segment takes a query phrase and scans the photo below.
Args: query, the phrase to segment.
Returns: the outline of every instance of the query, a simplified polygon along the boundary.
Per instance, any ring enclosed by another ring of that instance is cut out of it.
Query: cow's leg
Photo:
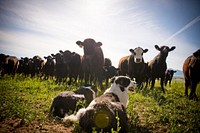
[[[171,88],[171,83],[172,79],[170,79],[169,81],[169,85]]]
[[[152,78],[151,81],[151,88],[149,89],[153,89],[155,84],[155,78]]]
[[[191,84],[191,91],[189,97],[189,99],[193,99],[198,100],[196,93],[196,89],[197,83],[193,82]]]
[[[185,79],[185,96],[188,96],[188,88],[190,84],[190,81],[187,79]]]
[[[161,77],[160,82],[161,88],[163,92],[164,93],[165,93],[164,86],[164,77]]]
[[[88,84],[89,79],[89,75],[86,71],[86,73],[84,73],[84,76],[85,84]]]

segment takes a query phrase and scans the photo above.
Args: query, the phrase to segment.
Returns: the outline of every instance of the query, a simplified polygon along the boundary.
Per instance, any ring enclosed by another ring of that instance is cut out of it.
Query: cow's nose
[[[141,61],[141,59],[140,58],[136,58],[136,63],[140,63]]]

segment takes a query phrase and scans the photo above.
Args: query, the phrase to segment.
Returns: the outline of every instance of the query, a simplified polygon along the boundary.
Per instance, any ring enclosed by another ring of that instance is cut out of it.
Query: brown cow
[[[78,41],[75,43],[81,47],[82,48],[83,46],[84,53],[82,63],[82,68],[84,75],[85,83],[91,82],[95,80],[94,79],[99,81],[100,84],[102,84],[102,74],[104,62],[104,57],[103,52],[101,48],[102,44],[101,42],[97,42],[96,44],[95,40],[91,39],[85,39],[83,42],[79,41]]]
[[[155,49],[161,52],[156,56],[148,63],[148,67],[150,72],[150,80],[152,81],[151,88],[152,90],[153,88],[155,83],[155,79],[157,78],[161,78],[160,82],[162,91],[164,92],[162,93],[165,93],[164,86],[163,88],[164,82],[165,74],[167,67],[166,59],[168,55],[169,52],[173,51],[176,47],[174,46],[170,48],[167,46],[163,46],[159,47],[158,45],[155,45]]]
[[[189,94],[189,99],[193,99],[198,100],[198,98],[196,94],[196,87],[197,85],[200,81],[200,75],[199,77],[200,73],[200,49],[197,50],[197,51],[192,54],[194,55],[189,56],[185,61],[183,65],[183,71],[185,82],[185,96],[188,96],[188,87],[192,88],[191,89],[190,96]]]
[[[3,72],[4,73],[15,75],[15,74],[17,70],[19,65],[19,62],[17,58],[18,57],[6,55],[2,54],[0,54],[0,63],[1,61],[0,65],[1,69]]]

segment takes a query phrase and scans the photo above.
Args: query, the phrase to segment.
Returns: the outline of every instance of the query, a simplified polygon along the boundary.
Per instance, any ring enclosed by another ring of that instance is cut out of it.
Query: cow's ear
[[[47,59],[46,55],[45,57],[44,55],[44,59]]]
[[[83,42],[79,41],[77,41],[76,43],[81,49],[83,46]]]
[[[134,53],[134,50],[133,49],[129,49],[130,52],[133,53]]]
[[[110,81],[110,83],[114,83],[115,79],[115,77],[112,77]]]
[[[175,73],[178,71],[173,71]]]
[[[177,47],[173,46],[168,50],[170,51],[172,51]]]
[[[54,53],[53,55],[52,53],[51,56],[55,57]]]
[[[143,52],[144,53],[148,52],[148,49],[144,49]]]
[[[155,50],[156,48],[159,52],[161,50],[159,46],[157,45],[155,45]]]
[[[62,54],[65,53],[61,50],[58,51]]]
[[[192,54],[194,55],[192,56],[199,57],[200,57],[200,49],[198,50]]]
[[[102,46],[102,43],[100,42],[95,43],[98,45],[96,46],[100,46],[98,47]]]

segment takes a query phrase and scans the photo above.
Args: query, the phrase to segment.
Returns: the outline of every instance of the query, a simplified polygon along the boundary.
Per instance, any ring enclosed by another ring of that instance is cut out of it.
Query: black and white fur
[[[136,83],[126,76],[116,76],[118,77],[113,77],[111,80],[111,87],[106,90],[104,94],[96,98],[91,102],[87,108],[83,108],[78,111],[76,115],[73,115],[67,116],[62,120],[67,121],[67,120],[74,121],[78,121],[80,126],[82,127],[84,131],[88,132],[92,132],[92,128],[95,126],[96,130],[102,131],[102,129],[99,129],[98,125],[95,124],[95,116],[100,112],[106,113],[104,114],[107,115],[109,120],[109,124],[105,127],[103,129],[104,132],[111,132],[112,127],[115,131],[117,127],[117,123],[116,116],[120,117],[119,118],[120,125],[121,129],[120,132],[127,132],[127,123],[128,119],[126,113],[126,108],[128,104],[128,98],[129,100],[128,91],[129,89],[133,90],[133,89],[136,85]]]
[[[86,103],[85,106],[88,106],[92,100],[96,97],[97,90],[96,86],[93,86],[88,85],[84,86],[80,87],[81,88],[77,90],[72,92],[73,91],[62,92],[55,96],[52,102],[50,109],[50,113],[54,116],[56,116],[62,118],[73,113],[74,111],[78,111],[82,106],[79,107],[77,104],[79,101],[84,101],[84,99]]]

